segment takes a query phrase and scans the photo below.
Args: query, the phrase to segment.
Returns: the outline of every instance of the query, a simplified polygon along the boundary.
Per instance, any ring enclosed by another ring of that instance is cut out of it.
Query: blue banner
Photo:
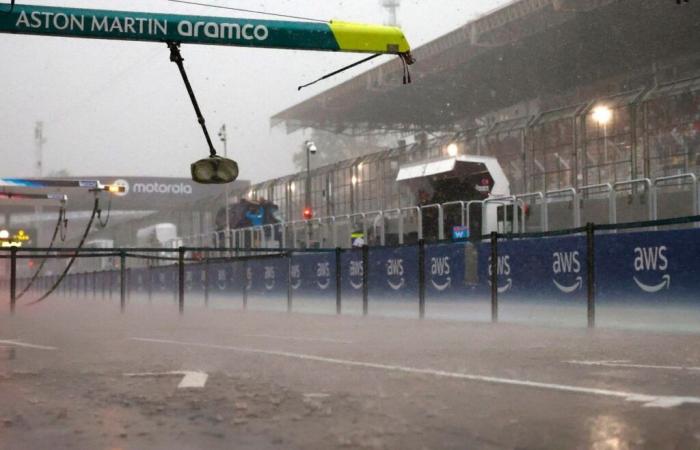
[[[292,288],[295,295],[314,296],[319,296],[335,300],[336,276],[335,253],[319,253],[317,254],[300,254],[292,256],[291,269],[291,276]]]
[[[417,298],[418,288],[418,246],[405,246],[403,247],[370,249],[369,254],[369,289],[370,295],[377,299],[392,297],[404,298],[413,300]]]
[[[599,302],[649,302],[663,304],[683,302],[699,302],[700,282],[700,228],[669,231],[599,234],[595,237],[597,296]],[[587,297],[587,252],[585,236],[499,240],[497,262],[499,299],[503,301],[524,302],[556,301],[584,305]],[[286,297],[289,279],[294,295],[335,299],[335,254],[329,253],[301,253],[293,256],[290,262],[286,257],[221,263],[187,265],[185,272],[186,292],[202,292],[208,284],[209,294],[240,298],[245,287],[252,296]],[[463,301],[488,298],[490,294],[490,242],[476,243],[450,243],[427,245],[425,249],[426,297],[428,301],[452,300]],[[374,302],[383,298],[416,299],[418,294],[418,246],[369,249],[369,292]],[[178,267],[174,266],[134,269],[129,272],[129,285],[132,292],[146,292],[150,287],[153,293],[175,294],[178,283]],[[91,295],[92,288],[119,291],[120,272],[70,274],[60,288],[71,295]],[[342,296],[347,299],[361,297],[363,284],[362,250],[350,249],[341,254]]]
[[[650,302],[662,304],[682,302],[700,302],[700,228],[686,230],[608,234],[596,236],[596,266],[597,300],[603,302]]]
[[[499,299],[521,301],[556,300],[566,302],[583,302],[587,299],[586,286],[587,275],[586,266],[586,244],[585,237],[577,236],[564,237],[498,241],[498,260],[496,266],[498,273],[498,285]],[[485,281],[484,285],[490,290],[491,259],[489,243],[482,243],[480,259],[481,264],[480,277]]]

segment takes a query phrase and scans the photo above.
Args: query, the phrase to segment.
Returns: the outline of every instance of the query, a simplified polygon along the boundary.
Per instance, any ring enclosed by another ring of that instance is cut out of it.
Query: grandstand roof
[[[533,99],[540,99],[542,110],[567,106],[558,97],[612,78],[623,77],[622,84],[602,94],[611,94],[620,89],[635,89],[650,83],[653,66],[659,75],[666,62],[700,53],[700,5],[691,3],[679,5],[669,0],[519,0],[463,26],[415,50],[416,64],[412,67],[413,85],[402,86],[402,67],[399,60],[392,60],[271,117],[271,126],[285,124],[289,133],[306,127],[336,131],[367,132],[373,130],[449,130],[472,127],[474,118]],[[568,105],[582,100],[567,98]]]

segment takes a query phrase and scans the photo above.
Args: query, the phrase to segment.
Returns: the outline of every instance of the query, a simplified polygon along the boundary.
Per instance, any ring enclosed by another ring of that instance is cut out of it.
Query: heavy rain
[[[376,0],[311,2],[299,0],[0,1],[0,78],[3,82],[0,110],[0,419],[0,449],[564,449],[700,449],[700,199],[700,2],[664,0]]]

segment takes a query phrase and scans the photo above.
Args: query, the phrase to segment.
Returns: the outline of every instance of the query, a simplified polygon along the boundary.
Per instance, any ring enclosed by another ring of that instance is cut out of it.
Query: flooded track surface
[[[688,334],[544,327],[531,325],[345,316],[224,309],[188,309],[183,317],[171,303],[147,305],[132,302],[122,316],[116,302],[55,299],[34,307],[19,307],[14,318],[3,308],[0,319],[0,449],[77,448],[109,449],[350,448],[408,449],[457,448],[511,449],[518,448],[696,448],[700,446],[700,336]]]

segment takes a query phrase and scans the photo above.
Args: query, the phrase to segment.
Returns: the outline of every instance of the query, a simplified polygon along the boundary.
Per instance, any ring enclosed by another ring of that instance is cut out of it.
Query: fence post
[[[342,268],[341,257],[342,251],[340,247],[335,248],[335,257],[336,271],[335,275],[336,289],[336,314],[339,315],[342,313]]]
[[[418,276],[419,308],[419,317],[424,320],[425,316],[426,306],[425,301],[425,294],[426,290],[425,281],[425,239],[420,239],[418,243]]]
[[[126,276],[127,278],[127,287],[126,285],[127,300],[131,301],[132,281],[132,270],[131,268],[127,268]]]
[[[92,276],[92,294],[93,300],[95,300],[97,295],[97,271],[93,271]]]
[[[204,283],[204,296],[205,308],[208,308],[209,304],[209,255],[208,253],[206,259],[205,257],[204,270],[204,279],[202,280]]]
[[[292,280],[292,252],[287,252],[288,266],[287,290],[287,312],[290,313],[292,312],[293,293]]]
[[[595,321],[596,317],[595,312],[595,298],[596,294],[595,273],[595,227],[594,223],[588,223],[586,227],[587,255],[587,312],[588,328],[595,328]]]
[[[147,262],[148,266],[147,270],[148,276],[148,286],[147,284],[148,299],[149,303],[152,303],[153,278],[153,267],[150,261]]]
[[[125,269],[126,261],[126,256],[124,251],[120,251],[120,308],[122,313],[126,312],[125,311],[126,299],[126,267]]]
[[[246,258],[243,262],[243,309],[247,311],[248,303],[248,261]]]
[[[182,314],[184,313],[185,281],[185,265],[184,267],[185,248],[181,246],[178,249],[178,297],[179,313]]]
[[[491,251],[490,270],[491,292],[491,308],[492,322],[497,324],[499,311],[498,304],[498,232],[491,232]]]
[[[15,313],[16,300],[17,278],[17,247],[13,246],[11,249],[10,279],[10,300],[11,314]]]
[[[369,278],[369,247],[365,244],[362,248],[362,271],[363,293],[363,316],[367,316],[369,311],[369,284],[368,286]]]

